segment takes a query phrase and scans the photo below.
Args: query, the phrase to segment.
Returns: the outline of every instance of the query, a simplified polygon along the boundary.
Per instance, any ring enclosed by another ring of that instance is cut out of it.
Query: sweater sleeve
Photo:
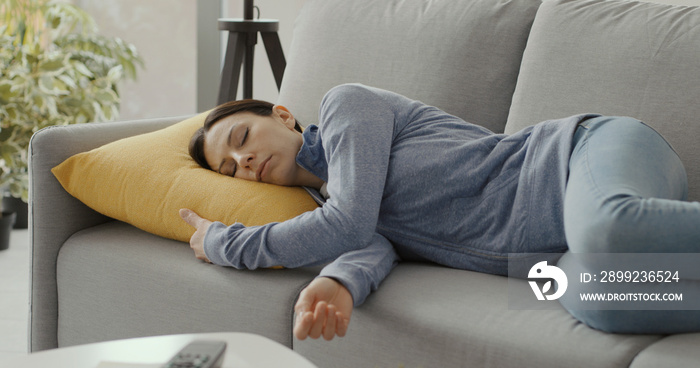
[[[292,268],[327,263],[346,253],[370,246],[374,237],[387,173],[397,111],[402,108],[395,103],[405,99],[393,99],[394,94],[358,85],[343,85],[330,90],[322,101],[319,118],[319,126],[328,167],[328,179],[327,188],[330,198],[323,206],[284,222],[252,227],[246,227],[238,223],[230,226],[215,222],[209,229],[204,240],[205,255],[215,264],[249,269],[278,266]]]
[[[398,262],[399,258],[390,242],[385,238],[379,234],[375,234],[370,245],[365,248],[345,253],[330,264],[324,267],[318,277],[327,277],[335,279],[348,289],[353,298],[353,304],[357,306],[361,305],[370,293],[376,290],[381,282],[390,272]]]

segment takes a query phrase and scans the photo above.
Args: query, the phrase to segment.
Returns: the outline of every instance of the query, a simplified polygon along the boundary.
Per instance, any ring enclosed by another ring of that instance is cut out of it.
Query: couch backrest
[[[540,121],[585,112],[631,116],[644,121],[665,136],[680,155],[688,171],[690,200],[700,200],[700,7],[673,6],[621,0],[548,0],[543,3],[538,12],[530,34],[505,132],[511,133]]]
[[[528,33],[541,0],[486,1],[482,0],[310,0],[301,11],[295,24],[292,44],[288,52],[288,63],[278,102],[288,107],[303,124],[316,123],[321,97],[333,86],[348,82],[357,82],[394,91],[443,109],[470,122],[480,124],[498,132],[503,132]]]

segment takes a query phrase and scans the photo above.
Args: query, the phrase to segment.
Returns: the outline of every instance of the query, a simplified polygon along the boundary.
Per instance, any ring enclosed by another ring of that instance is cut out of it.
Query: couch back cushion
[[[608,115],[622,115],[635,117],[652,126],[668,140],[680,155],[689,174],[690,199],[700,200],[700,72],[700,7],[688,7],[619,0],[559,0],[543,2],[535,19],[525,53],[505,132],[512,133],[540,121],[585,112],[595,112]]]
[[[438,107],[470,122],[479,124],[497,132],[503,132],[523,52],[534,16],[541,0],[488,1],[478,0],[427,1],[421,0],[388,1],[366,0],[310,0],[303,8],[295,24],[293,39],[288,55],[288,62],[278,102],[288,107],[303,124],[317,123],[320,100],[328,90],[339,83],[356,82],[393,91]]]

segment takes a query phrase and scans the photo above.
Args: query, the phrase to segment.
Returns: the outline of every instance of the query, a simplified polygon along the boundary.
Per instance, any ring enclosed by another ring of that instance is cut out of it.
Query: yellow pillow
[[[202,168],[189,156],[187,149],[190,137],[202,125],[207,113],[203,113],[164,129],[116,141],[93,150],[72,156],[51,170],[66,191],[93,209],[107,216],[126,222],[146,231],[164,237],[187,242],[195,230],[181,219],[178,213],[179,208],[191,208],[204,218],[229,224],[236,222],[251,226],[283,221],[317,208],[317,204],[302,187],[286,187],[231,178]]]

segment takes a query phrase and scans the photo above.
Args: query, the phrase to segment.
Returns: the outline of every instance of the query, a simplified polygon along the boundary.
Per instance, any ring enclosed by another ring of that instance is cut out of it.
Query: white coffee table
[[[137,338],[89,344],[37,352],[5,361],[0,360],[0,367],[30,367],[75,368],[120,367],[119,365],[109,365],[105,362],[123,363],[121,367],[159,367],[189,342],[199,339],[206,340],[222,340],[228,343],[222,368],[250,368],[273,367],[300,368],[318,368],[312,363],[290,349],[272,340],[258,335],[245,333],[207,333],[203,334],[187,334]]]

